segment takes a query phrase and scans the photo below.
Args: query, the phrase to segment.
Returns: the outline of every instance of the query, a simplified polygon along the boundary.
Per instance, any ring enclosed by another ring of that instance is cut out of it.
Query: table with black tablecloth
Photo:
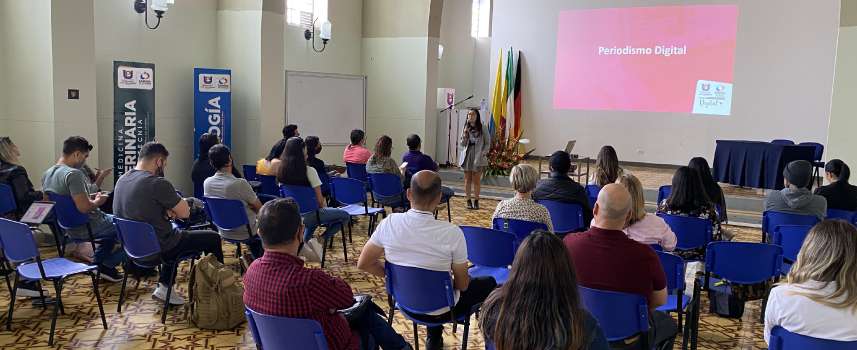
[[[785,145],[773,144],[769,142],[728,140],[718,140],[712,167],[713,174],[716,181],[745,187],[771,189],[783,189],[783,170],[788,163],[795,160],[806,160],[812,163],[815,150],[813,146]]]

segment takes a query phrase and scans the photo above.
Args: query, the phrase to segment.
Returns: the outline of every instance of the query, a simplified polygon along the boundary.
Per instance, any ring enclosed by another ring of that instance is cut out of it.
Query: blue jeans
[[[115,267],[125,261],[126,257],[123,249],[113,250],[118,240],[116,229],[112,222],[113,215],[105,214],[104,220],[91,220],[91,228],[93,236],[98,243],[96,246],[93,259],[95,264],[110,267]]]
[[[333,208],[319,208],[317,216],[315,212],[313,212],[303,215],[303,221],[305,226],[304,237],[305,242],[311,239],[316,228],[322,224],[328,225],[323,235],[325,238],[329,238],[336,234],[342,227],[342,225],[350,220],[350,215],[344,210]]]
[[[405,348],[408,344],[403,337],[399,334],[379,315],[371,310],[367,310],[360,318],[352,322],[352,328],[360,334],[362,350],[376,349],[379,345],[383,350],[396,350]]]

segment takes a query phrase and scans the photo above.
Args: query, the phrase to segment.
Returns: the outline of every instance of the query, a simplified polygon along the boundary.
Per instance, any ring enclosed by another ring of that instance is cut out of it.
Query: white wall
[[[853,168],[857,169],[857,145],[854,139],[854,130],[857,130],[857,26],[850,27],[840,27],[837,55],[832,107],[830,122],[828,145],[825,159],[840,158]]]
[[[216,57],[217,49],[217,1],[178,1],[166,14],[157,30],[146,30],[142,16],[132,10],[130,1],[95,0],[95,44],[97,103],[99,138],[98,156],[101,164],[112,164],[113,102],[113,61],[118,60],[155,63],[156,138],[172,151],[166,174],[169,179],[176,187],[189,194],[192,190],[190,176],[193,148],[193,67],[214,67],[217,63]]]
[[[716,139],[769,140],[775,138],[791,138],[797,141],[826,142],[839,16],[839,0],[807,1],[739,1],[739,22],[734,73],[735,91],[732,116],[717,117],[680,114],[609,111],[582,111],[556,110],[552,108],[557,20],[560,10],[579,8],[665,5],[670,4],[711,3],[707,1],[648,0],[644,1],[590,1],[544,0],[534,6],[531,2],[511,0],[496,0],[493,10],[491,64],[486,70],[496,66],[498,49],[512,46],[522,51],[522,83],[524,136],[532,140],[539,154],[563,147],[568,139],[578,139],[576,151],[593,157],[603,144],[614,144],[621,160],[684,165],[692,156],[712,157]]]
[[[456,92],[456,100],[465,98],[474,93],[473,68],[474,53],[476,40],[470,35],[471,25],[472,2],[464,0],[446,0],[443,5],[440,35],[440,44],[444,46],[444,54],[438,65],[438,87],[445,88],[454,88]]]

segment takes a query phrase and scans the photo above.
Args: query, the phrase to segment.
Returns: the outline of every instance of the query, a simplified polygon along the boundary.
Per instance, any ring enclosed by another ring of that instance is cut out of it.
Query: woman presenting
[[[490,148],[490,143],[488,134],[484,132],[479,112],[477,109],[470,109],[459,144],[460,154],[464,154],[459,159],[458,163],[464,173],[465,185],[465,189],[468,209],[479,209],[479,199],[481,188],[480,178],[484,167],[488,165],[487,155]]]

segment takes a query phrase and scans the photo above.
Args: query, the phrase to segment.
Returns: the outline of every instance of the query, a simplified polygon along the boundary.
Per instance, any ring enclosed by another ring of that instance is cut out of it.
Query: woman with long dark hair
[[[484,132],[479,110],[475,108],[471,108],[468,113],[464,129],[459,142],[459,159],[458,164],[464,172],[465,190],[467,201],[467,209],[479,210],[479,201],[481,189],[481,173],[488,164],[487,156],[491,146],[488,133]]]
[[[209,157],[209,150],[214,146],[221,143],[221,141],[217,134],[210,133],[206,133],[201,135],[198,141],[199,157],[194,161],[191,174],[195,189],[197,188],[201,189],[204,181],[216,173],[216,169],[210,164]],[[236,166],[232,166],[232,175],[238,178],[242,177]]]
[[[304,140],[299,137],[292,137],[286,141],[277,175],[277,179],[280,184],[296,186],[305,186],[313,188],[318,206],[318,216],[314,211],[302,217],[305,226],[304,241],[308,242],[313,236],[315,229],[322,223],[328,224],[324,234],[324,238],[330,238],[350,219],[350,215],[344,210],[333,208],[328,208],[321,192],[322,183],[316,170],[306,164],[307,150]]]
[[[827,201],[827,208],[852,211],[857,211],[857,186],[854,186],[849,183],[850,171],[849,166],[839,159],[834,159],[829,161],[825,165],[825,175],[828,185],[816,189],[815,194],[825,197]]]
[[[550,232],[538,230],[527,237],[518,250],[507,282],[488,296],[481,309],[480,327],[486,340],[492,342],[497,350],[537,349],[577,350],[582,349],[609,349],[606,338],[593,317],[583,309],[579,294],[575,269],[562,240]]]
[[[687,166],[682,166],[677,169],[672,179],[672,190],[670,196],[659,203],[658,212],[675,215],[694,217],[704,219],[711,221],[713,228],[714,237],[720,239],[720,222],[718,218],[714,204],[709,198],[703,186],[702,181],[697,171]],[[699,251],[699,253],[704,253],[704,247]]]
[[[619,165],[618,155],[612,145],[605,145],[600,150],[596,159],[595,170],[589,183],[602,187],[608,184],[616,182],[620,176],[624,174],[624,170]]]
[[[713,178],[711,173],[711,169],[706,159],[702,157],[693,157],[687,166],[697,171],[700,176],[703,186],[711,202],[717,206],[720,222],[727,222],[727,217],[725,197],[722,189]]]

